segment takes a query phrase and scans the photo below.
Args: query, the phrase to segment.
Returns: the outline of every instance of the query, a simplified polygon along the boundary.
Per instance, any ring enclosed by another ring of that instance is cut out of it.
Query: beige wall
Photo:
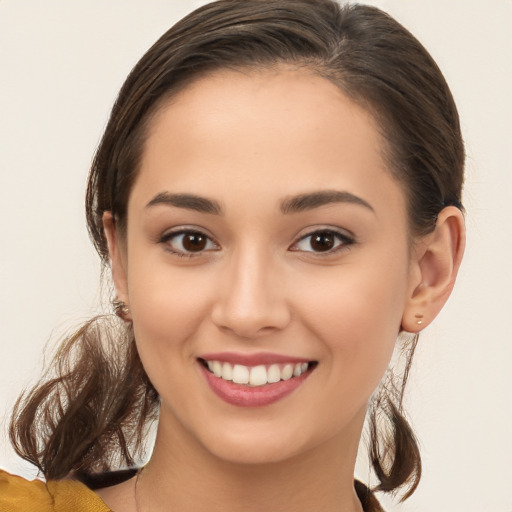
[[[174,21],[203,2],[180,0],[86,0],[0,0],[0,230],[1,236],[0,269],[1,338],[0,377],[0,417],[7,415],[20,388],[39,374],[44,343],[55,329],[60,330],[89,315],[98,300],[98,264],[86,234],[82,203],[87,170],[115,94],[128,71],[145,49]],[[512,512],[512,469],[512,334],[508,321],[512,316],[512,37],[512,3],[508,0],[376,0],[370,2],[387,10],[417,35],[437,60],[451,86],[460,110],[468,150],[466,200],[469,244],[457,288],[444,312],[422,337],[408,394],[409,410],[423,448],[424,478],[416,495],[404,505],[388,505],[388,511]],[[27,476],[34,473],[15,459],[3,435],[0,439],[0,466]]]

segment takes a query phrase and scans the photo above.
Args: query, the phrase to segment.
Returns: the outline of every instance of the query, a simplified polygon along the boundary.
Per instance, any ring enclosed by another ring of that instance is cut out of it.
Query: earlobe
[[[465,230],[463,214],[458,208],[451,206],[445,208],[440,212],[434,231],[423,238],[416,248],[411,274],[412,278],[410,293],[402,319],[402,329],[411,332],[419,332],[435,318],[448,299],[453,288],[463,255],[465,244]]]
[[[111,264],[111,268],[114,285],[116,291],[117,301],[123,303],[125,307],[129,307],[126,267],[125,259],[119,239],[119,235],[116,231],[116,225],[114,217],[110,211],[105,211],[102,218],[104,232],[107,241]]]

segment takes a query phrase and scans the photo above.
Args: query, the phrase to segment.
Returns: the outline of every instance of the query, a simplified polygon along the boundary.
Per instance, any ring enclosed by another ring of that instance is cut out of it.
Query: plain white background
[[[97,310],[99,299],[99,264],[86,235],[83,202],[87,171],[115,96],[129,70],[151,43],[184,14],[206,2],[181,0],[44,0],[0,0],[0,277],[1,332],[0,393],[0,467],[31,478],[34,470],[17,460],[7,443],[5,423],[18,392],[40,375],[46,341]],[[468,248],[454,295],[435,323],[422,335],[409,388],[408,409],[422,446],[424,476],[416,495],[401,506],[384,500],[388,511],[512,512],[512,397],[512,339],[509,321],[512,316],[512,130],[512,0],[375,0],[368,2],[390,12],[422,41],[443,70],[458,104],[468,152],[465,203],[467,210]]]

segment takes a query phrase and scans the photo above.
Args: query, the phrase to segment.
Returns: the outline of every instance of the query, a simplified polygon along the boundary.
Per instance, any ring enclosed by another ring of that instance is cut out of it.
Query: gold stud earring
[[[424,316],[423,314],[417,314],[419,313],[415,314],[415,318],[417,319],[417,323],[418,325],[422,325],[422,320]]]

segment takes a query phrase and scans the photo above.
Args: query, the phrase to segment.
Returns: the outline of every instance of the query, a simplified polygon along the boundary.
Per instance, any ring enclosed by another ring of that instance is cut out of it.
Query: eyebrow
[[[349,203],[365,207],[375,213],[373,207],[365,200],[347,191],[326,190],[302,194],[285,199],[281,204],[281,212],[285,214],[297,213],[313,209],[335,203]]]
[[[319,207],[337,203],[347,203],[362,206],[374,212],[373,207],[365,200],[347,191],[327,190],[311,192],[290,197],[282,201],[280,209],[283,214],[289,214],[298,213],[314,209]],[[174,194],[167,192],[161,192],[154,197],[145,207],[148,208],[158,205],[165,205],[192,210],[197,212],[215,215],[222,215],[223,213],[220,203],[214,200],[204,197],[186,193]]]
[[[203,213],[218,215],[222,215],[222,208],[218,202],[207,198],[191,194],[172,194],[168,192],[162,192],[155,196],[146,206],[146,208],[152,207],[158,205],[167,205],[191,210]]]

